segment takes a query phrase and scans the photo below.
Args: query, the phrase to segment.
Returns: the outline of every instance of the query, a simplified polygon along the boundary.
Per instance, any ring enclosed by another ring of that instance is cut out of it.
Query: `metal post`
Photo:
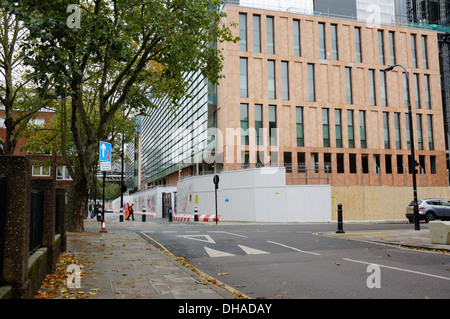
[[[198,210],[198,209],[196,206],[194,209],[194,221],[199,221]]]
[[[106,175],[106,171],[103,171],[103,191],[102,208],[102,215],[101,228],[100,232],[106,232],[105,223],[105,193]]]
[[[411,159],[412,163],[408,163],[413,165],[412,171],[413,187],[414,216],[415,230],[420,230],[420,225],[418,204],[417,195],[416,169],[417,164],[415,158],[415,145],[413,125],[413,121],[412,117],[413,117],[410,98],[409,76],[409,72],[407,70],[404,66],[399,64],[395,64],[395,65],[387,67],[384,71],[390,71],[396,66],[400,66],[404,70],[406,77],[406,82],[407,98],[409,117],[410,136],[411,150]]]
[[[143,205],[142,220],[142,222],[146,222],[146,210],[145,205]]]
[[[120,222],[123,222],[123,199],[123,194],[124,176],[124,132],[122,132],[122,145],[121,164],[121,179],[120,190],[121,194],[120,199]]]
[[[345,233],[345,231],[343,229],[343,223],[342,208],[342,204],[340,203],[337,205],[338,209],[337,211],[338,215],[337,229],[336,233]]]

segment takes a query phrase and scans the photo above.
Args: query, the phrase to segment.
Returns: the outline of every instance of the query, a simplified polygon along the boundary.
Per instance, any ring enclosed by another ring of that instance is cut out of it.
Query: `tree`
[[[70,101],[70,127],[77,155],[74,164],[74,183],[68,209],[68,231],[83,231],[82,213],[94,167],[98,162],[99,140],[111,141],[110,129],[114,116],[125,108],[131,108],[143,112],[152,105],[149,97],[151,93],[154,98],[165,96],[171,99],[175,108],[176,100],[185,94],[187,84],[186,73],[200,71],[215,85],[219,80],[223,57],[213,44],[218,41],[235,41],[228,26],[221,22],[224,15],[219,9],[224,0],[148,0],[80,1],[79,7],[73,5],[71,0],[37,2],[32,0],[16,1],[3,1],[7,8],[23,21],[29,32],[29,36],[23,48],[26,56],[25,63],[34,70],[30,75],[34,82],[42,85],[50,78],[54,81],[56,90],[63,99]],[[98,108],[98,117],[89,116],[89,108]]]
[[[52,100],[38,95],[37,89],[26,75],[28,71],[24,64],[24,58],[20,53],[20,46],[27,36],[27,31],[22,22],[9,12],[0,6],[0,101],[4,108],[5,114],[4,123],[6,130],[5,139],[0,138],[0,155],[13,154],[20,136],[21,137],[29,122],[39,110],[46,106],[50,106]],[[41,89],[44,91],[49,91],[49,81],[42,81]]]

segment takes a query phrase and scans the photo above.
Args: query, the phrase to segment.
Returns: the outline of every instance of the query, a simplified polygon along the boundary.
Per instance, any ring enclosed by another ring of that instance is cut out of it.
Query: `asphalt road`
[[[385,298],[446,299],[450,298],[450,257],[446,255],[392,247],[373,243],[326,237],[318,233],[336,231],[335,224],[280,224],[194,223],[173,222],[145,229],[145,234],[157,241],[175,255],[184,257],[199,270],[225,283],[252,298],[342,298],[346,299],[361,298]],[[344,227],[351,230],[410,228],[409,224],[349,224]]]
[[[325,236],[326,232],[336,232],[336,223],[298,224],[230,223],[224,222],[214,223],[174,222],[170,223],[163,219],[152,219],[146,223],[142,223],[139,215],[135,221],[125,221],[120,227],[139,233],[153,244],[149,237],[158,242],[176,256],[185,257],[192,266],[253,298],[298,299],[306,298],[317,299],[333,298],[346,299],[450,299],[450,258],[448,254],[433,253],[420,250],[404,249],[382,244]],[[410,229],[412,224],[361,223],[363,224],[344,223],[344,231]],[[106,220],[118,219],[117,214],[106,214]],[[427,224],[422,223],[421,228],[428,228]]]

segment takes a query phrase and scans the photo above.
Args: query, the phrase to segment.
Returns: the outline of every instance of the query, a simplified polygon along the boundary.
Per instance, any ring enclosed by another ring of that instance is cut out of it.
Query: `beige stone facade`
[[[408,171],[407,117],[408,110],[404,100],[404,76],[401,68],[397,67],[389,72],[382,72],[391,63],[391,35],[395,44],[395,63],[408,67],[416,157],[421,166],[417,179],[418,186],[447,186],[447,175],[437,38],[436,32],[426,30],[367,24],[355,21],[248,8],[228,5],[225,9],[228,22],[240,23],[240,13],[246,16],[246,37],[246,50],[240,49],[240,43],[219,43],[225,57],[223,73],[225,77],[217,88],[217,126],[223,133],[223,144],[218,145],[224,156],[223,169],[228,170],[262,165],[263,159],[257,157],[257,151],[262,151],[266,157],[264,166],[270,165],[267,158],[272,153],[271,161],[274,165],[287,166],[287,184],[314,184],[382,186],[412,186],[412,176]],[[241,105],[247,105],[248,113],[246,119],[249,130],[248,145],[241,145],[240,133],[227,134],[227,129],[241,129]],[[263,145],[256,145],[255,126],[255,105],[262,105],[262,127],[266,129]],[[278,133],[276,146],[269,146],[269,109],[271,105],[276,106],[276,126]],[[268,61],[275,61],[275,98],[269,98]],[[267,17],[273,17],[274,33],[274,54],[268,54]],[[315,100],[310,102],[308,80],[308,65],[314,65]],[[297,146],[297,108],[302,108],[303,146]],[[299,22],[300,56],[294,56],[294,20]],[[254,16],[259,16],[260,25],[259,29],[261,53],[254,51],[254,35],[258,35],[258,28],[253,28]],[[320,24],[324,26],[325,59],[320,56]],[[362,62],[358,62],[356,56],[357,46],[355,28],[359,28]],[[366,144],[361,140],[360,111],[364,111]],[[338,58],[333,58],[332,28],[336,28]],[[351,103],[347,100],[346,71],[351,74]],[[349,111],[353,111],[353,146],[349,138]],[[382,78],[385,74],[387,105],[383,106],[382,89]],[[243,78],[247,83],[247,97],[241,97],[239,89]],[[380,64],[379,37],[381,33],[383,40],[384,64]],[[412,35],[415,35],[417,65],[413,67]],[[283,96],[284,85],[283,76],[288,79],[289,97]],[[243,75],[241,71],[241,57],[246,60],[247,73]],[[328,128],[324,129],[323,116],[328,109]],[[422,142],[418,143],[418,118],[421,124]],[[288,76],[282,74],[282,63],[288,70]],[[416,109],[417,90],[420,95],[420,103]],[[385,132],[389,132],[389,143],[385,143]],[[372,77],[373,81],[374,102],[371,97]],[[328,131],[328,141],[324,141],[324,131]],[[239,36],[239,26],[232,30]],[[340,111],[340,127],[336,118]],[[426,50],[421,46],[426,42]]]

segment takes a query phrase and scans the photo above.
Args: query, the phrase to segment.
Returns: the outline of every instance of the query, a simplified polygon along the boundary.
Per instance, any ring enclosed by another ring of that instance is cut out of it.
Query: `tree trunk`
[[[89,190],[88,182],[81,176],[80,179],[74,182],[72,189],[69,199],[66,216],[66,223],[67,231],[74,232],[80,232],[84,231],[84,220],[83,215],[88,192]]]

